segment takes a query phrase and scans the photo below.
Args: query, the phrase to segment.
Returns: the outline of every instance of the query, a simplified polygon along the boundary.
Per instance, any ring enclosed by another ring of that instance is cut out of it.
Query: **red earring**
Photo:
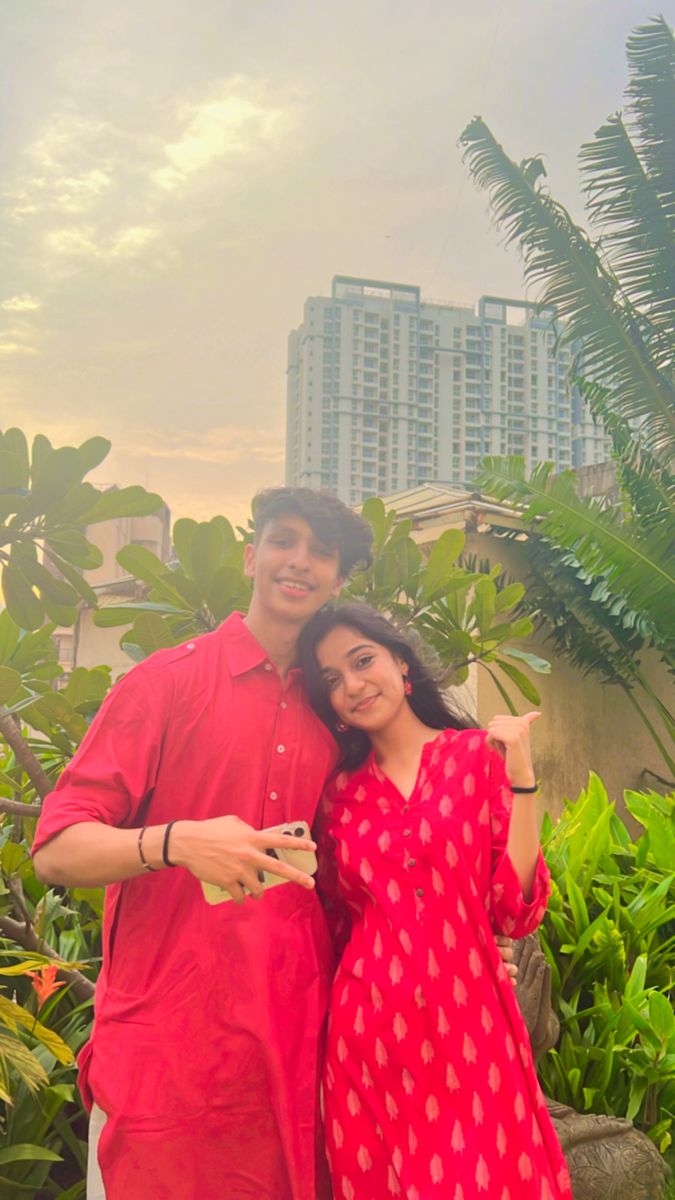
[[[406,675],[404,678],[404,692],[407,696],[411,695],[413,691],[413,687],[412,683]]]
[[[343,734],[347,732],[348,727],[343,721],[338,721],[336,724],[336,729],[339,733]]]

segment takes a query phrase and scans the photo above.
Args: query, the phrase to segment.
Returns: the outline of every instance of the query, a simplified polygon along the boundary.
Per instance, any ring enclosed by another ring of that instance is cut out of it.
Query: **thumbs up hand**
[[[532,760],[530,741],[530,726],[541,716],[540,712],[532,711],[521,716],[499,715],[493,718],[487,725],[487,746],[495,749],[504,757],[507,774],[511,785],[518,787],[533,787],[536,782]]]

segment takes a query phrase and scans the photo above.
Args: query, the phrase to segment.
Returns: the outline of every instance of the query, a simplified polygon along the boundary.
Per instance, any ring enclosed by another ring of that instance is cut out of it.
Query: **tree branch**
[[[18,762],[28,776],[42,800],[54,789],[52,783],[20,731],[11,714],[0,708],[0,734],[6,741],[12,750]]]
[[[53,948],[38,937],[32,926],[27,927],[22,923],[4,915],[0,920],[0,933],[16,942],[25,949],[58,960],[59,956]],[[73,994],[79,1002],[83,1002],[93,997],[95,992],[95,985],[78,970],[59,967],[58,975],[71,985]]]
[[[8,813],[14,816],[36,819],[40,816],[42,809],[41,805],[25,803],[0,797],[0,813]]]

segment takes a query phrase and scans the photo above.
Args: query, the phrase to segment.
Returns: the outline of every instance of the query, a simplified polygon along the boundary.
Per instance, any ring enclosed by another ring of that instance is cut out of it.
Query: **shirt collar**
[[[243,613],[233,613],[221,624],[219,631],[230,670],[233,676],[241,675],[270,661],[266,652],[245,624]],[[289,680],[302,674],[299,668],[292,668],[288,673]]]
[[[222,624],[219,630],[230,670],[233,676],[237,676],[251,670],[267,661],[267,654],[245,624],[242,613],[232,613]]]

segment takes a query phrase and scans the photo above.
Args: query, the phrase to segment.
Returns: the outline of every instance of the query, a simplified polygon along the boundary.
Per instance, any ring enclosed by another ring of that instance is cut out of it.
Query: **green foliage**
[[[675,1115],[675,1016],[672,1005],[675,976],[675,796],[627,792],[624,799],[631,815],[644,826],[644,833],[634,842],[597,776],[591,774],[588,787],[575,803],[567,802],[561,820],[554,826],[545,820],[544,852],[552,872],[553,889],[540,937],[553,973],[553,1007],[562,1020],[559,1044],[538,1065],[546,1094],[581,1111],[627,1116],[648,1132],[662,1152],[670,1146]]]
[[[594,237],[577,225],[548,191],[541,160],[511,161],[480,117],[471,122],[461,137],[472,177],[489,195],[496,222],[522,253],[526,280],[540,286],[540,304],[554,313],[560,341],[571,344],[577,386],[611,439],[622,503],[579,498],[572,472],[553,478],[551,464],[536,466],[528,477],[521,459],[488,459],[476,482],[486,494],[521,506],[532,531],[527,557],[534,587],[528,590],[527,611],[552,630],[555,644],[578,664],[623,687],[649,731],[671,774],[675,776],[674,719],[639,672],[635,651],[652,643],[671,668],[675,663],[672,612],[675,551],[675,482],[672,471],[675,443],[675,181],[673,150],[675,99],[675,38],[663,17],[635,29],[627,44],[629,76],[626,116],[611,116],[580,152],[583,188]],[[573,604],[568,622],[561,615],[561,589]]]
[[[132,626],[122,639],[123,649],[137,661],[158,649],[174,645],[215,628],[234,611],[248,608],[251,586],[243,571],[244,540],[237,537],[230,523],[221,515],[204,522],[182,519],[175,522],[173,534],[177,562],[169,567],[143,546],[129,546],[118,552],[118,561],[124,569],[148,586],[148,599],[137,603],[110,607],[97,611],[94,620],[99,627]]]
[[[80,601],[96,606],[96,596],[80,572],[101,565],[101,553],[83,534],[86,527],[120,516],[142,516],[156,512],[162,504],[161,498],[138,486],[100,492],[83,478],[107,456],[111,444],[104,438],[91,438],[79,447],[54,448],[45,436],[37,435],[30,451],[24,433],[13,427],[0,434],[0,561],[4,602],[17,625],[26,630],[38,630],[47,618],[57,625],[73,625]],[[49,570],[40,557],[40,551],[56,571]]]

